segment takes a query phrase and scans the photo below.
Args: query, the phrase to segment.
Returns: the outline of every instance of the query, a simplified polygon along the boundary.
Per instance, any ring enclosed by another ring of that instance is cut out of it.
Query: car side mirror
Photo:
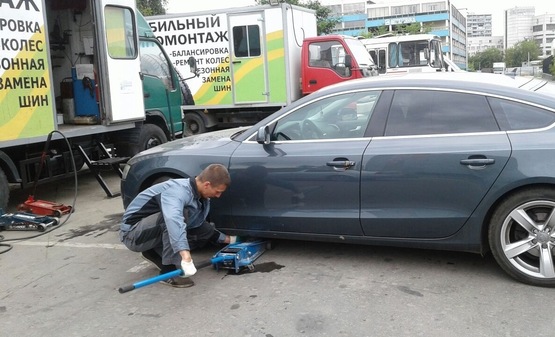
[[[262,144],[267,145],[271,143],[270,138],[270,134],[269,127],[267,126],[263,126],[259,128],[259,129],[256,136],[256,141],[260,144]]]

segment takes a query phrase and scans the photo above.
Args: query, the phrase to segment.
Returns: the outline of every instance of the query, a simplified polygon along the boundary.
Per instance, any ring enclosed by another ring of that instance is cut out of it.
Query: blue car
[[[538,286],[555,287],[555,100],[554,83],[533,84],[501,75],[461,73],[443,73],[371,78],[351,81],[328,87],[301,99],[275,113],[254,126],[223,130],[189,137],[161,145],[138,154],[127,163],[121,185],[124,207],[143,189],[170,178],[193,177],[212,162],[228,166],[232,180],[231,187],[218,200],[213,200],[210,218],[225,233],[264,238],[276,238],[395,246],[471,252],[485,254],[490,251],[502,269],[518,281]]]

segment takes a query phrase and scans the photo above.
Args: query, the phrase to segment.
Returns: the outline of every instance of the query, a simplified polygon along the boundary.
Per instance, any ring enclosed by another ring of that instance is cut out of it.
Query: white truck
[[[96,163],[109,158],[113,163],[115,154],[130,156],[142,150],[181,135],[183,131],[181,108],[183,97],[180,88],[180,78],[144,19],[136,9],[134,0],[78,0],[72,1],[50,0],[28,0],[24,1],[0,1],[0,208],[5,209],[8,204],[10,185],[16,184],[24,188],[38,182],[71,176],[75,169],[80,169],[88,159]],[[107,151],[103,151],[101,145],[106,145]]]
[[[187,75],[188,58],[193,57],[197,60],[199,76],[187,81],[194,98],[194,105],[183,106],[185,122],[191,134],[201,133],[210,129],[252,124],[303,96],[326,85],[356,78],[378,75],[374,65],[361,43],[356,39],[337,35],[317,36],[316,14],[313,10],[284,3],[268,5],[223,9],[214,11],[147,17],[147,21],[179,71]]]
[[[384,34],[384,35],[371,38],[361,39],[361,41],[367,48],[378,68],[379,74],[399,74],[417,72],[461,71],[461,69],[453,62],[443,55],[442,39],[438,36],[433,34],[423,34],[401,35]]]
[[[494,62],[492,68],[494,74],[504,74],[505,72],[506,65],[505,62]]]

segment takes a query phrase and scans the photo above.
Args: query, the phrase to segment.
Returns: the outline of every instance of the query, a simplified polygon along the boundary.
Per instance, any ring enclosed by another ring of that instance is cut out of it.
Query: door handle
[[[474,159],[464,159],[459,162],[463,165],[474,166],[480,166],[491,165],[495,163],[495,160],[490,158],[476,158]]]
[[[315,84],[318,82],[316,80],[312,79],[313,80],[309,80],[309,84]]]
[[[143,96],[145,97],[143,98],[149,98],[150,97],[150,93],[148,92],[144,92]]]
[[[236,60],[231,62],[234,64],[237,64],[242,62],[240,60]]]
[[[355,166],[356,163],[354,161],[344,160],[339,160],[335,161],[330,161],[326,163],[326,165],[334,168],[335,169],[340,169],[345,170]]]

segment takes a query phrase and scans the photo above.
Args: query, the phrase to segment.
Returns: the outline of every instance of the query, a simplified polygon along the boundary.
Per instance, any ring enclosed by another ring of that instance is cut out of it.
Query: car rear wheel
[[[510,197],[501,204],[495,211],[491,219],[491,223],[489,227],[489,241],[493,255],[498,263],[509,275],[518,280],[525,283],[538,286],[555,287],[555,191],[546,187],[521,192]]]

